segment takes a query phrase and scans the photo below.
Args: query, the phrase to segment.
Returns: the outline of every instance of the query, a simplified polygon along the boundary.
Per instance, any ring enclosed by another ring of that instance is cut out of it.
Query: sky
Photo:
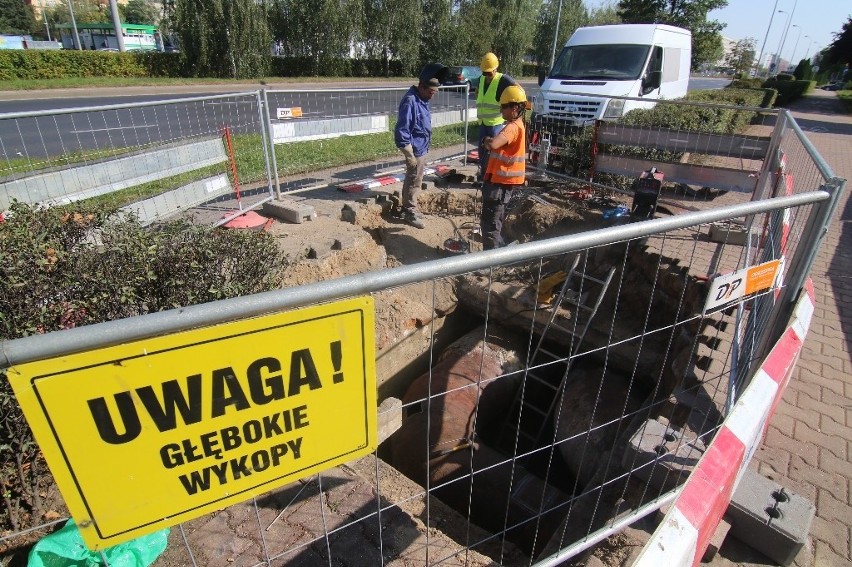
[[[728,0],[728,7],[710,12],[707,18],[717,20],[728,25],[721,31],[723,36],[736,41],[750,37],[755,39],[758,53],[763,50],[764,54],[776,52],[782,45],[782,32],[789,22],[789,29],[786,40],[783,44],[782,58],[792,61],[797,61],[805,57],[807,51],[808,57],[833,42],[833,33],[840,32],[843,25],[852,14],[852,2],[847,0]],[[585,0],[587,7],[596,7],[609,3],[616,4],[618,0]],[[770,16],[776,14],[769,29]],[[773,12],[773,10],[784,10],[784,13]],[[764,45],[767,28],[769,32]]]

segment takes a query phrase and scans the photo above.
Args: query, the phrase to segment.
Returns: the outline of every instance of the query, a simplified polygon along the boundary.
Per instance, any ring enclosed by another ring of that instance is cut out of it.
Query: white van
[[[565,45],[547,79],[542,82],[533,104],[533,113],[580,126],[596,119],[612,120],[635,108],[646,108],[654,105],[653,99],[684,97],[688,88],[691,57],[691,31],[663,24],[625,24],[578,28]],[[647,98],[648,102],[608,98],[613,96]]]

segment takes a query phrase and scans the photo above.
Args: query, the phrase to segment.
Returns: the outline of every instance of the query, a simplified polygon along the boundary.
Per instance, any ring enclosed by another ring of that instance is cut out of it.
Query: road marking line
[[[150,125],[146,124],[144,125],[139,125],[120,127],[115,127],[99,129],[83,130],[74,130],[69,133],[74,134],[91,133],[108,131],[115,130],[134,129],[143,128],[155,128],[159,126],[155,124]]]

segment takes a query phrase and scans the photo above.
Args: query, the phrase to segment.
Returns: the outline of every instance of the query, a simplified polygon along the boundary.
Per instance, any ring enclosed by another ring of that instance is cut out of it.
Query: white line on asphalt
[[[115,127],[99,129],[83,130],[74,130],[69,133],[73,134],[92,133],[99,132],[117,130],[131,129],[154,128],[159,126],[155,124],[148,125],[147,123],[143,125],[139,125],[119,127]]]

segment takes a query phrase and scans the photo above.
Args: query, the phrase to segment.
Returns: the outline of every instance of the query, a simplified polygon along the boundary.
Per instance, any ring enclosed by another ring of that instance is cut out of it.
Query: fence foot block
[[[263,204],[263,210],[265,214],[275,217],[286,222],[299,224],[306,220],[312,220],[316,215],[315,211],[313,206],[309,205],[291,202],[283,202],[269,201]]]
[[[730,534],[784,567],[790,565],[805,543],[816,509],[807,499],[784,488],[780,485],[748,468],[744,474],[733,496],[726,515],[731,523]]]
[[[656,489],[671,490],[686,480],[705,451],[704,443],[699,439],[686,439],[681,431],[672,428],[658,420],[648,419],[631,437],[623,458],[624,466],[634,468],[636,476]]]

